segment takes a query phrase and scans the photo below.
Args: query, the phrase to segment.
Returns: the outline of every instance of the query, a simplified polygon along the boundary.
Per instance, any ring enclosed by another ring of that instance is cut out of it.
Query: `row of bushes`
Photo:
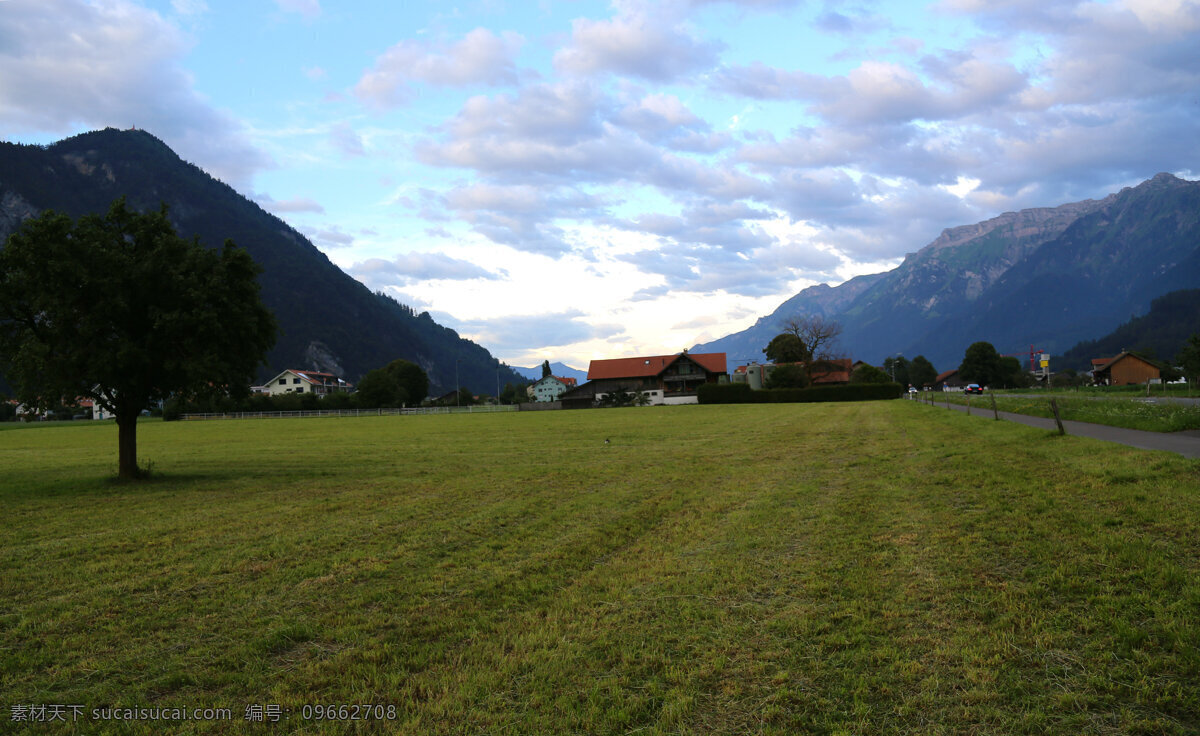
[[[324,396],[308,393],[293,393],[272,396],[266,395],[252,395],[239,400],[228,397],[213,397],[195,401],[181,401],[176,398],[167,399],[163,407],[163,418],[167,421],[177,420],[183,413],[220,413],[331,410],[377,408],[373,406],[367,406],[354,395],[345,393],[335,393]]]
[[[799,389],[790,388],[780,389],[754,390],[744,383],[726,384],[704,384],[698,388],[699,404],[778,403],[793,403],[898,399],[904,394],[904,387],[897,383],[873,384],[857,384],[818,386]]]

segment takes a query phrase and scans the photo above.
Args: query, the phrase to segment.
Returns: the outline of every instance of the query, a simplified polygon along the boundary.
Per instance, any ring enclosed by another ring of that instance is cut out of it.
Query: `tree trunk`
[[[137,446],[136,435],[138,411],[118,413],[117,418],[119,454],[119,460],[118,477],[123,480],[132,480],[138,478],[140,474],[137,462]]]

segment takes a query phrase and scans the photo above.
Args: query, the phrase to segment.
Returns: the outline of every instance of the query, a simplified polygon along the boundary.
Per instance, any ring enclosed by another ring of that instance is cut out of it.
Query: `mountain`
[[[1102,357],[1113,357],[1126,350],[1137,352],[1148,357],[1171,361],[1184,346],[1190,335],[1200,334],[1200,289],[1173,291],[1153,300],[1149,311],[1143,316],[1132,318],[1107,335],[1095,340],[1081,342],[1064,353],[1059,360],[1052,360],[1052,365],[1083,371],[1091,368],[1090,359]]]
[[[586,381],[587,371],[576,369],[559,362],[553,362],[550,364],[552,375],[562,377],[576,378],[580,384]],[[540,365],[526,368],[522,367],[514,367],[513,370],[528,380],[536,381],[542,378],[542,366]]]
[[[145,131],[107,129],[72,137],[46,147],[0,142],[0,243],[24,220],[48,209],[73,216],[105,212],[116,198],[123,196],[131,207],[142,210],[168,206],[170,218],[181,236],[198,238],[206,247],[220,247],[228,238],[244,249],[264,268],[260,276],[263,302],[276,314],[282,331],[258,379],[263,380],[286,368],[321,369],[355,381],[368,371],[400,357],[419,364],[428,373],[433,396],[454,389],[457,383],[483,393],[520,377],[478,345],[385,295],[375,293],[342,271],[296,230],[195,166],[181,160],[169,147]]]
[[[849,356],[878,364],[887,356],[923,354],[941,369],[958,365],[967,346],[981,340],[990,342],[1002,353],[1015,353],[1031,346],[1057,355],[1080,341],[1106,334],[1129,316],[1146,312],[1153,298],[1174,290],[1200,286],[1200,184],[1161,173],[1142,184],[1098,200],[1007,213],[977,224],[950,229],[891,271],[853,279],[835,287],[821,285],[805,289],[745,331],[694,347],[694,351],[725,351],[734,361],[762,357],[762,351],[787,317],[814,313],[837,320],[844,326],[840,346]]]

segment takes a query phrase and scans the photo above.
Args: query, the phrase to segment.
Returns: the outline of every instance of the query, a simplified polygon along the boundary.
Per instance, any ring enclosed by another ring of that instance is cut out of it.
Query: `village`
[[[824,387],[868,383],[899,382],[908,392],[964,392],[971,383],[957,367],[940,373],[930,381],[910,381],[905,363],[890,360],[880,367],[847,358],[824,358],[794,363],[748,362],[729,370],[726,353],[683,353],[591,360],[585,383],[571,377],[548,374],[524,386],[516,387],[515,400],[504,402],[503,397],[472,393],[462,387],[398,407],[355,407],[360,408],[458,408],[478,406],[505,406],[515,410],[574,409],[619,406],[668,406],[700,403],[698,388],[705,384],[744,384],[754,391],[788,387],[773,380],[779,369],[799,369],[803,386]],[[1092,359],[1092,371],[1079,375],[1051,374],[1048,365],[1031,365],[1025,386],[984,386],[988,388],[1044,388],[1048,386],[1111,386],[1156,385],[1164,382],[1162,365],[1127,350],[1113,357]],[[249,388],[253,397],[289,397],[306,403],[294,411],[350,409],[358,386],[326,371],[287,368],[266,382]],[[93,399],[81,398],[72,406],[36,412],[13,400],[6,401],[8,419],[34,421],[83,419],[112,420],[113,415]],[[1048,364],[1048,356],[1040,355],[1040,363]],[[149,413],[161,413],[164,406],[160,405]]]

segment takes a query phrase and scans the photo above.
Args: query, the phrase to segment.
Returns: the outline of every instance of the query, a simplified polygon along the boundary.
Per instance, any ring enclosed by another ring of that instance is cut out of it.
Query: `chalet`
[[[1135,354],[1126,351],[1113,358],[1092,360],[1092,369],[1093,382],[1099,385],[1120,385],[1143,384],[1161,377],[1159,366]]]
[[[270,395],[278,395],[290,393],[310,393],[321,395],[342,392],[349,392],[353,390],[353,386],[332,374],[315,371],[288,369],[266,383],[265,387]]]
[[[615,359],[594,360],[589,364],[587,388],[594,399],[615,391],[639,392],[648,396],[651,404],[697,403],[696,390],[702,384],[728,381],[725,353],[690,354],[685,352],[678,354]]]
[[[529,394],[534,402],[554,402],[565,392],[577,386],[577,379],[568,377],[558,377],[551,375],[542,378],[529,387]]]

